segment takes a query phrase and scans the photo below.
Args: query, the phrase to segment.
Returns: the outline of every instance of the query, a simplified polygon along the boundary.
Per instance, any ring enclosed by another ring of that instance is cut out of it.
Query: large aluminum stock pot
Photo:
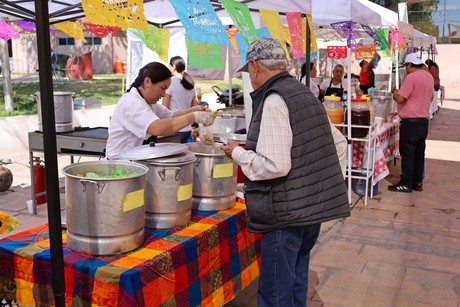
[[[218,144],[210,145],[198,142],[194,143],[186,143],[190,150],[198,157],[194,164],[193,177],[192,209],[201,210],[207,211],[228,209],[234,206],[236,201],[235,193],[237,188],[237,164],[231,159],[227,157]]]
[[[67,246],[74,251],[96,255],[111,255],[131,251],[142,245],[144,238],[144,200],[145,178],[148,168],[141,164],[123,161],[97,161],[93,162],[85,162],[72,164],[63,168],[65,176],[66,211],[67,233]]]
[[[145,205],[145,227],[161,229],[170,228],[183,225],[189,223],[191,219],[192,199],[193,167],[193,163],[196,159],[195,155],[189,151],[187,146],[183,144],[171,143],[158,143],[153,146],[145,145],[136,147],[122,154],[122,158],[129,158],[148,167],[149,170],[146,176]]]

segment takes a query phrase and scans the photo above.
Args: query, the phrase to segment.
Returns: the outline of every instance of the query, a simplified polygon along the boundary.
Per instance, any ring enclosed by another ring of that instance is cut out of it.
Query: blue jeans
[[[307,226],[293,227],[284,228],[276,230],[263,234],[262,241],[262,251],[260,272],[257,297],[258,306],[306,306],[308,283],[308,276],[310,252],[315,244],[320,232],[320,223]]]

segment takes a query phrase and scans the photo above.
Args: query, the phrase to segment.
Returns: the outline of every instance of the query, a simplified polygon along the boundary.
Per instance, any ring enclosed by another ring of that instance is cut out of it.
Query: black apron
[[[325,96],[329,96],[333,95],[339,97],[343,100],[343,95],[344,91],[342,87],[342,82],[340,82],[340,88],[333,88],[331,87],[333,78],[331,78],[329,86],[326,90],[324,97]]]

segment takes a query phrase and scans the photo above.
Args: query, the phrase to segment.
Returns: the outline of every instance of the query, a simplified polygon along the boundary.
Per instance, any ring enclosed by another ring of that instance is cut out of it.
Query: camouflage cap
[[[272,38],[260,38],[251,43],[246,52],[246,63],[243,67],[238,70],[238,72],[245,71],[243,72],[248,72],[248,65],[250,61],[254,60],[277,59],[281,59],[286,60],[286,55],[281,43],[277,40]]]

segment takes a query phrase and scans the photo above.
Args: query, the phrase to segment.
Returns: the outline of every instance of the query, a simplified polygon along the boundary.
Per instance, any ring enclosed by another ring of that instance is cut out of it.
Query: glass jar
[[[340,97],[336,96],[326,96],[325,95],[323,104],[325,108],[330,121],[333,124],[343,124],[344,122],[344,111],[342,102]],[[337,129],[341,131],[343,127],[337,126],[336,127]]]
[[[367,102],[370,112],[370,125],[373,125],[375,118],[375,109],[373,104],[371,100],[373,99],[370,96],[366,95],[362,95],[361,98],[363,98],[367,100]]]
[[[351,121],[352,125],[369,126],[370,124],[370,113],[369,106],[366,99],[362,98],[352,99],[351,108]],[[369,129],[367,128],[356,128],[352,127],[351,136],[354,138],[364,138],[367,136]]]

